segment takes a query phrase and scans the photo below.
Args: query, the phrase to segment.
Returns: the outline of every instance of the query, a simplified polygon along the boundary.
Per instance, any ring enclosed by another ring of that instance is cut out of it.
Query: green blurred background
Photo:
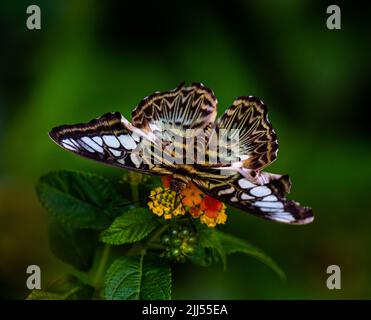
[[[280,281],[273,272],[252,258],[237,255],[230,257],[227,271],[223,272],[221,265],[205,269],[186,264],[178,266],[174,272],[173,298],[278,299],[371,298],[371,214],[368,202],[371,175],[370,162],[371,150],[369,141],[370,35],[368,10],[360,3],[338,3],[342,11],[342,29],[331,31],[326,28],[326,7],[332,3],[308,1],[186,1],[180,2],[144,1],[1,1],[0,8],[0,297],[22,299],[28,294],[25,284],[27,266],[34,263],[41,267],[43,285],[54,278],[67,267],[52,255],[48,247],[46,215],[37,200],[33,187],[40,175],[54,169],[76,169],[100,173],[112,177],[120,177],[120,170],[79,158],[58,148],[47,136],[47,131],[55,125],[87,121],[109,111],[121,111],[126,117],[141,99],[154,91],[174,88],[181,82],[202,82],[213,90],[218,98],[220,114],[239,95],[257,95],[269,106],[269,116],[279,137],[280,149],[278,159],[268,171],[290,174],[293,182],[291,198],[312,207],[316,217],[313,224],[306,226],[287,226],[258,219],[241,211],[229,209],[229,221],[222,229],[240,236],[261,248],[274,258],[287,274],[287,282]],[[31,4],[39,5],[42,12],[42,30],[32,32],[26,28],[26,7]],[[333,264],[340,265],[342,272],[342,290],[328,290],[326,286],[326,267]]]

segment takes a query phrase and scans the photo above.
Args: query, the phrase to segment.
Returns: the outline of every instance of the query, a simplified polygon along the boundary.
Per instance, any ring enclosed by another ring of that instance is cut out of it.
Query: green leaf
[[[187,258],[194,264],[199,266],[206,267],[210,266],[220,261],[220,256],[216,250],[209,248],[205,248],[200,246],[196,246],[194,253]]]
[[[114,300],[125,300],[142,299],[146,300],[159,299],[161,300],[170,299],[171,295],[171,270],[168,262],[156,256],[142,256],[129,257],[125,257],[115,260],[108,270],[106,276],[106,280],[105,295],[107,299]]]
[[[199,244],[202,248],[206,248],[210,250],[211,254],[215,256],[216,254],[220,257],[223,264],[223,267],[225,270],[226,266],[226,253],[222,244],[221,239],[220,241],[219,231],[209,228],[202,228],[198,230]]]
[[[219,255],[222,261],[224,269],[226,268],[226,255],[239,252],[252,256],[259,260],[276,272],[281,279],[285,279],[285,275],[281,268],[268,256],[261,250],[252,245],[246,241],[222,232],[218,230],[209,228],[202,228],[198,228],[199,244],[201,248],[212,250],[212,252],[196,250],[195,255],[191,257],[191,261],[197,265],[206,266],[217,260],[212,256],[216,254]]]
[[[117,203],[122,202],[122,198],[109,181],[99,176],[92,174],[70,171],[56,171],[41,177],[36,187],[37,194],[41,203],[47,210],[51,214],[60,221],[77,228],[88,228],[103,229],[109,226],[112,221],[119,213]]]
[[[27,300],[84,300],[91,299],[94,292],[94,288],[81,282],[79,279],[72,275],[68,275],[52,283],[45,291],[41,290],[33,290],[27,298]]]
[[[33,290],[26,299],[27,300],[64,300],[62,295],[48,292],[41,290]]]
[[[154,215],[149,212],[149,210],[142,208],[135,208],[129,210],[120,216],[121,217],[116,218],[109,228],[102,232],[100,239],[105,243],[113,245],[121,245],[127,243],[132,243],[140,240],[147,236],[151,232],[159,225],[159,222],[156,220]]]
[[[285,279],[285,275],[282,269],[268,256],[261,250],[252,245],[246,241],[228,234],[218,231],[217,231],[220,241],[223,247],[223,249],[226,254],[230,254],[239,252],[248,255],[252,256],[259,260],[266,265],[276,272],[279,277],[283,280]]]
[[[55,293],[62,295],[64,300],[84,300],[91,299],[93,295],[94,291],[93,287],[89,285],[84,283],[74,275],[67,275],[59,279],[54,282],[47,287],[47,291]]]
[[[53,221],[50,227],[49,237],[51,250],[56,256],[64,262],[73,266],[79,270],[86,271],[92,266],[95,253],[98,243],[97,233],[92,230],[80,229],[74,229],[68,226],[62,224],[56,221]]]

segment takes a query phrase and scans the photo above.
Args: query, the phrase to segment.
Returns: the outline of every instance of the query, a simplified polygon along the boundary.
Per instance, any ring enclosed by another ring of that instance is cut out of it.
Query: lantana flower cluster
[[[188,212],[194,219],[198,219],[209,227],[214,227],[218,224],[223,224],[227,221],[227,216],[225,212],[226,206],[221,202],[205,194],[192,183],[190,181],[185,188],[177,195],[175,191],[170,189],[171,176],[162,176],[163,187],[158,187],[151,191],[148,204],[149,208],[153,213],[166,219],[170,219],[174,217],[184,215]]]

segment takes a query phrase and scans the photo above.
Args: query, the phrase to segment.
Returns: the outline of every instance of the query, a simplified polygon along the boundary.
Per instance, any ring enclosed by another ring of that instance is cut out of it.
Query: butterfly
[[[156,92],[142,100],[132,112],[131,123],[119,112],[108,113],[89,122],[72,125],[64,125],[53,128],[49,134],[52,140],[65,149],[83,157],[95,160],[110,165],[146,174],[172,176],[171,187],[176,190],[181,190],[187,183],[192,182],[205,193],[225,203],[266,219],[289,224],[307,224],[314,220],[311,208],[303,207],[297,202],[285,199],[290,190],[292,184],[288,175],[275,174],[261,171],[277,158],[278,147],[277,136],[268,119],[266,105],[258,98],[251,96],[243,96],[236,99],[220,118],[216,120],[218,102],[213,92],[201,83],[194,83],[188,87],[182,84],[172,90],[164,92]]]

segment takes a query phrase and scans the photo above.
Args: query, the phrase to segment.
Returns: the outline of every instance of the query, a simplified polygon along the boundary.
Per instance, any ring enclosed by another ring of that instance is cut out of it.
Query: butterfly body
[[[201,84],[196,83],[188,87],[180,84],[176,89],[165,92],[157,92],[142,100],[133,111],[131,123],[118,112],[106,114],[87,123],[60,126],[52,129],[49,135],[61,147],[78,155],[111,165],[147,174],[158,175],[172,175],[171,188],[177,191],[182,190],[190,181],[205,193],[226,203],[267,219],[290,224],[306,224],[314,219],[310,208],[300,206],[297,202],[286,200],[285,195],[290,192],[291,182],[287,175],[274,174],[261,171],[277,158],[278,146],[277,137],[267,117],[267,108],[261,100],[253,96],[237,98],[229,109],[216,121],[217,101],[212,91]]]

